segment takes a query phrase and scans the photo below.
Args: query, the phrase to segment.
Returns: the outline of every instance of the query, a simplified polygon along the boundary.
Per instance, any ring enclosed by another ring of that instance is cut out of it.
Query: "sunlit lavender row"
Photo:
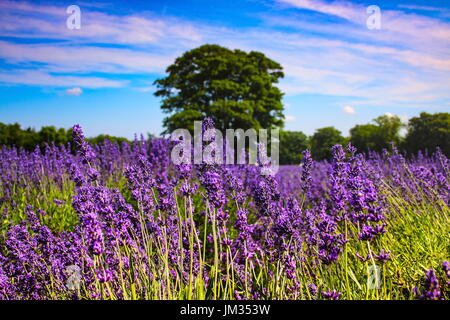
[[[73,127],[73,144],[65,146],[48,146],[31,152],[5,147],[0,150],[0,299],[434,299],[450,299],[450,208],[450,161],[438,150],[433,154],[406,158],[393,147],[380,154],[361,155],[353,146],[333,146],[333,160],[316,162],[306,150],[298,166],[281,166],[276,176],[261,175],[262,166],[252,165],[175,165],[169,160],[173,142],[158,138],[119,144],[108,142],[93,146],[87,143],[80,127]]]

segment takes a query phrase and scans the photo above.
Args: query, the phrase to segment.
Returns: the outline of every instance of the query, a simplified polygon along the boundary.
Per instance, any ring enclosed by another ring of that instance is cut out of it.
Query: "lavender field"
[[[131,144],[104,143],[93,147],[86,142],[80,127],[75,126],[73,144],[65,147],[48,146],[33,152],[4,147],[0,150],[0,207],[0,299],[450,299],[450,222],[450,201],[449,160],[440,151],[407,159],[393,147],[380,154],[361,155],[351,146],[333,146],[333,161],[314,162],[306,150],[300,166],[282,166],[274,177],[260,174],[261,167],[250,165],[174,165],[170,160],[171,141],[161,139],[137,139]]]

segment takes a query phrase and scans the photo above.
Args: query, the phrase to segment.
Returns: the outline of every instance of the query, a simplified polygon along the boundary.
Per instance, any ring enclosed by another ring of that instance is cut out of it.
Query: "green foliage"
[[[350,129],[350,140],[353,146],[355,146],[358,150],[363,151],[373,150],[377,149],[378,142],[379,136],[379,128],[374,124],[365,124],[361,125],[357,125]]]
[[[350,130],[350,141],[360,152],[375,151],[380,152],[383,148],[388,148],[390,143],[400,144],[401,140],[400,135],[400,130],[403,126],[399,117],[394,116],[382,115],[373,120],[374,124],[357,125]]]
[[[301,153],[305,150],[309,148],[308,138],[303,132],[291,131],[280,131],[280,165],[299,164],[302,158]]]
[[[408,125],[408,132],[405,141],[405,149],[411,153],[416,153],[420,150],[427,150],[432,153],[437,147],[440,147],[444,154],[448,157],[450,156],[450,113],[441,113],[431,114],[423,112],[419,117],[410,118]]]
[[[45,144],[66,145],[67,143],[72,141],[72,129],[67,130],[63,128],[58,129],[53,126],[44,126],[38,132],[33,128],[22,129],[19,123],[11,124],[5,124],[0,122],[0,146],[4,145],[7,146],[14,146],[28,150],[34,150],[36,146],[43,148]],[[101,143],[106,139],[110,140],[112,142],[127,142],[128,139],[102,134],[96,137],[88,138],[89,142],[94,144]]]
[[[9,125],[0,123],[0,145],[6,145],[10,146],[14,145],[22,147],[28,150],[30,150],[34,148],[36,144],[38,144],[39,140],[38,136],[33,128],[28,128],[23,131],[18,123]]]
[[[274,84],[284,76],[281,65],[266,57],[263,53],[253,51],[249,53],[239,50],[232,50],[216,45],[205,45],[186,52],[167,68],[168,76],[154,81],[159,90],[154,94],[163,99],[161,108],[164,112],[173,114],[164,119],[165,134],[180,128],[193,129],[193,121],[197,120],[201,121],[206,116],[210,117],[216,122],[216,128],[220,130],[241,128],[245,130],[251,128],[258,129],[263,128],[282,127],[284,118],[281,100],[283,94]]]
[[[71,140],[71,130],[66,130],[63,128],[56,129],[54,126],[46,126],[41,128],[41,130],[37,133],[39,141],[39,145],[42,146],[46,143],[53,143],[57,145],[65,144]]]
[[[100,144],[107,140],[111,142],[116,143],[129,142],[126,138],[120,137],[116,137],[105,134],[101,134],[95,137],[86,139],[89,140],[87,141],[93,144]]]
[[[331,150],[332,146],[339,144],[343,145],[346,143],[346,139],[342,136],[341,132],[333,127],[325,127],[317,130],[310,139],[310,144],[312,157],[316,160],[331,159],[332,155]]]

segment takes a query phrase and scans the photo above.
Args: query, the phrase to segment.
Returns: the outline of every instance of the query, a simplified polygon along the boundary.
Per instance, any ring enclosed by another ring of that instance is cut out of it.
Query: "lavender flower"
[[[417,299],[424,300],[439,300],[441,296],[440,286],[434,270],[431,269],[426,272],[425,283],[424,285],[424,289],[419,292],[419,290],[416,286],[413,290],[415,294]]]
[[[84,134],[81,127],[78,124],[73,126],[72,131],[73,140],[75,145],[79,151],[82,157],[83,161],[87,163],[92,162],[95,158],[95,154],[91,146],[86,142]]]
[[[327,299],[332,300],[339,300],[339,299],[342,294],[342,293],[335,291],[337,290],[333,290],[328,292],[322,291],[322,295]]]
[[[443,261],[442,264],[442,268],[444,272],[447,279],[450,280],[450,262],[448,261]],[[448,281],[447,284],[448,285],[450,286],[450,281]]]

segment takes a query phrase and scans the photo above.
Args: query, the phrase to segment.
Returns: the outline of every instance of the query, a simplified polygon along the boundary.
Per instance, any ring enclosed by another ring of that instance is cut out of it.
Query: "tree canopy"
[[[299,164],[301,160],[301,152],[309,148],[309,144],[308,137],[303,132],[297,131],[280,131],[280,147],[279,151],[280,155],[280,164],[284,165],[287,164]]]
[[[53,126],[44,126],[38,131],[30,127],[23,129],[18,123],[10,124],[5,124],[0,122],[0,146],[4,145],[9,146],[14,146],[19,148],[23,148],[27,150],[33,150],[36,146],[43,147],[47,144],[64,145],[72,141],[72,129],[57,128]],[[112,142],[124,142],[128,139],[102,134],[88,139],[89,142],[94,144],[101,143],[106,139]]]
[[[232,50],[216,45],[207,44],[186,52],[165,70],[169,74],[164,78],[154,81],[158,89],[154,95],[162,98],[162,110],[170,115],[164,119],[165,134],[179,128],[193,129],[193,122],[210,116],[215,122],[216,128],[220,130],[241,128],[245,130],[250,128],[259,129],[264,128],[283,127],[283,106],[281,102],[283,94],[275,85],[284,75],[280,64],[266,57],[263,53],[252,51],[248,53],[240,50]]]
[[[346,143],[346,139],[342,136],[341,132],[333,127],[325,127],[319,129],[314,133],[310,139],[311,153],[312,157],[317,160],[329,159],[333,156],[331,150],[334,145],[339,144],[343,145]]]
[[[400,130],[403,126],[399,117],[391,115],[384,115],[378,117],[373,120],[374,123],[354,126],[350,131],[350,141],[360,152],[375,151],[379,152],[384,148],[388,148],[391,142],[399,145],[401,140],[400,135]]]
[[[444,154],[448,157],[450,157],[450,113],[441,113],[431,114],[423,112],[419,117],[414,117],[409,120],[408,127],[408,132],[405,139],[405,149],[411,153],[417,153],[419,150],[431,152],[435,151],[436,147],[440,147]]]

